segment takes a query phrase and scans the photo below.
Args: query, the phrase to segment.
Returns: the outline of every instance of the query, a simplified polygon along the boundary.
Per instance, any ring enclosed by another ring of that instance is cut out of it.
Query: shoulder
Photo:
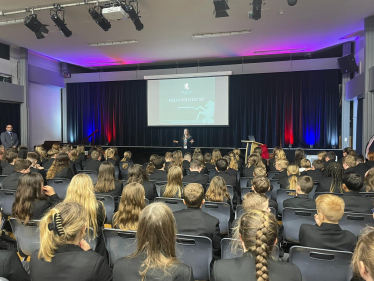
[[[300,232],[306,232],[307,234],[312,231],[314,231],[319,228],[314,225],[306,224],[302,224],[300,227]]]
[[[282,275],[281,281],[282,280],[286,280],[290,281],[296,280],[294,281],[302,280],[302,276],[300,271],[298,267],[295,265],[288,262],[283,262],[273,261],[273,260],[269,262],[269,270],[270,276],[277,276]]]

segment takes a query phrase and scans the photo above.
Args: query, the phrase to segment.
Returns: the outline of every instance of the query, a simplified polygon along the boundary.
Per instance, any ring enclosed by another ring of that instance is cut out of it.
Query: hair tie
[[[63,228],[62,225],[62,219],[60,213],[55,213],[53,217],[52,222],[48,224],[48,229],[51,231],[53,231],[59,236],[63,235],[65,233]]]

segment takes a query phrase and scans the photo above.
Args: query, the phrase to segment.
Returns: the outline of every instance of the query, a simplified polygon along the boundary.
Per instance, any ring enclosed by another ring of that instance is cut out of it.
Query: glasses
[[[5,127],[8,128],[13,128],[11,127]]]

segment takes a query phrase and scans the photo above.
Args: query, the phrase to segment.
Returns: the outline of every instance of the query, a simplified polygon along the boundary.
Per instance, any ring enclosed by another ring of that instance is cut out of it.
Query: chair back
[[[235,258],[242,257],[242,256],[244,252],[241,246],[236,249],[232,249],[232,243],[233,243],[239,240],[237,240],[229,238],[223,238],[221,241],[221,259],[231,259]],[[272,252],[272,256],[276,259],[280,258],[279,257],[279,248],[278,246],[274,246]]]
[[[246,187],[247,187],[248,180],[249,181],[250,181],[255,177],[241,177],[240,180],[240,188],[242,189]]]
[[[118,166],[114,166],[115,170],[115,177],[118,181],[119,179],[119,173],[120,175],[119,167]]]
[[[277,200],[277,192],[280,188],[280,183],[279,185],[278,180],[270,180],[271,187],[272,185],[273,187],[271,194],[271,198],[275,200]]]
[[[177,198],[170,198],[162,197],[159,197],[155,198],[154,202],[161,202],[167,205],[172,211],[172,212],[179,211],[185,209],[187,209],[187,206],[183,204],[183,199]]]
[[[214,169],[212,170],[207,171],[210,173],[208,173],[209,179],[210,182],[216,174],[218,172]]]
[[[234,190],[233,186],[229,185],[227,185],[227,190],[230,196],[231,200],[232,201],[234,197]]]
[[[167,183],[167,181],[158,181],[156,182],[155,183],[156,189],[158,196],[160,196],[161,198],[162,194],[161,196],[160,191],[161,187],[166,185]]]
[[[70,183],[70,180],[65,178],[56,178],[54,179],[48,179],[47,181],[47,185],[51,186],[53,188],[60,199],[65,199],[66,197],[68,187]]]
[[[366,226],[370,226],[374,227],[374,222],[373,215],[371,214],[362,214],[348,213],[344,213],[343,218],[339,221],[339,225],[343,230],[347,230],[351,232],[357,236],[360,236],[361,232]]]
[[[240,218],[244,213],[245,212],[242,206],[243,205],[238,205],[235,212],[235,219],[240,219]],[[275,216],[276,216],[276,212],[275,208],[271,207],[269,208],[271,213]]]
[[[284,228],[284,235],[283,239],[288,242],[299,243],[299,238],[300,226],[303,224],[307,224],[314,225],[315,223],[314,215],[318,212],[315,210],[300,209],[284,208],[283,213],[282,224]]]
[[[210,264],[212,260],[212,253],[213,249],[212,246],[212,242],[209,238],[201,236],[197,236],[177,234],[176,248],[177,258],[181,261],[187,265],[192,267],[194,276],[196,280],[210,280]]]
[[[279,174],[279,171],[270,171],[267,176],[269,180],[272,180],[275,175]]]
[[[19,220],[14,218],[10,218],[9,221],[11,225],[13,233],[16,238],[17,242],[17,246],[19,254],[23,257],[31,256],[32,252],[40,248],[40,233],[39,226],[40,220],[31,220],[25,225]]]
[[[351,280],[353,274],[350,267],[351,260],[353,255],[351,252],[327,250],[297,246],[294,246],[290,248],[289,262],[297,266],[300,270],[303,281],[313,281],[317,280],[320,281],[343,280]]]
[[[374,192],[360,192],[361,195],[367,197],[372,198],[373,200],[374,196]]]
[[[15,200],[15,198],[16,190],[0,190],[0,207],[3,215],[4,214],[6,216],[10,216],[12,213],[12,206]]]
[[[77,172],[79,173],[78,174],[82,173],[86,174],[91,178],[92,182],[95,185],[96,184],[98,179],[98,175],[97,171],[91,170],[81,170]]]
[[[224,235],[229,233],[230,225],[229,227],[230,215],[230,211],[231,209],[229,204],[228,203],[218,202],[211,202],[207,201],[202,205],[201,209],[206,213],[217,218],[219,220],[220,228],[220,233]]]
[[[284,200],[291,198],[293,198],[296,196],[295,192],[296,192],[295,190],[283,189],[278,189],[277,192],[277,199],[278,209],[278,213],[281,217],[283,210],[283,204]]]
[[[312,190],[308,195],[309,199],[314,200],[315,193],[318,186],[319,185],[317,181],[317,183],[315,182]]]
[[[6,175],[0,175],[0,190],[2,188],[2,184],[3,180],[8,176]]]
[[[126,231],[117,229],[105,228],[103,231],[105,246],[108,251],[109,255],[109,262],[112,267],[118,259],[134,253],[136,249],[137,245],[136,238],[136,231]]]
[[[102,202],[106,211],[106,221],[107,223],[111,223],[115,208],[115,202],[113,197],[109,195],[101,195],[95,194],[97,200]]]

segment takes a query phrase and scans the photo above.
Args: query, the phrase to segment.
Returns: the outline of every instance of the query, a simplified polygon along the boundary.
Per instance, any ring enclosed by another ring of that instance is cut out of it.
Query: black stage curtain
[[[21,132],[20,123],[20,104],[18,103],[11,103],[0,101],[0,132],[2,132],[6,131],[6,127],[7,125],[11,125],[13,126],[13,130],[17,135],[19,140],[21,139],[20,132]]]
[[[341,81],[341,75],[339,70],[323,70],[319,71],[240,75],[231,76],[229,82],[229,127],[193,127],[189,129],[195,141],[194,147],[242,147],[241,140],[247,139],[249,135],[254,135],[257,141],[265,143],[271,148],[282,143],[284,147],[291,144],[295,147],[308,147],[312,145],[316,148],[330,148],[334,145],[338,145],[339,103],[339,85]],[[73,143],[79,143],[96,129],[100,130],[95,136],[95,144],[101,144],[139,146],[172,146],[172,140],[180,138],[184,128],[147,127],[146,81],[118,81],[114,82],[67,83],[68,140]]]

